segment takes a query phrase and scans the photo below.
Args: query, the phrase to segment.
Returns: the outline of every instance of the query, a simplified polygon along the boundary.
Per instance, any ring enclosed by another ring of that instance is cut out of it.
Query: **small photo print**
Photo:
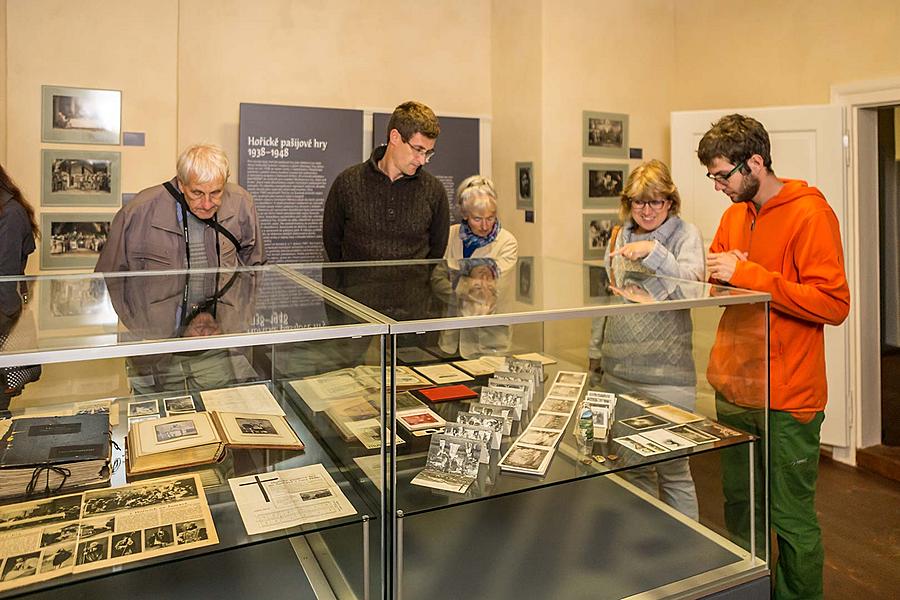
[[[615,437],[614,441],[642,456],[649,456],[669,452],[666,448],[660,446],[651,441],[638,435],[616,438]]]
[[[569,417],[567,416],[558,415],[539,412],[533,419],[530,425],[531,427],[543,429],[550,429],[560,431],[564,430],[568,421]]]
[[[72,566],[75,560],[75,543],[67,543],[54,548],[45,550],[41,561],[40,572],[44,573]]]
[[[276,429],[270,420],[262,418],[248,418],[236,417],[235,419],[241,433],[249,435],[277,435]]]
[[[720,438],[710,434],[706,433],[688,425],[679,425],[668,430],[673,433],[686,439],[696,444],[701,444],[718,441]]]
[[[144,530],[144,546],[146,550],[150,551],[172,546],[174,542],[174,538],[172,525],[161,526],[149,528]]]
[[[141,417],[159,414],[159,407],[158,400],[151,400],[132,402],[128,404],[128,417]]]
[[[40,559],[40,552],[34,552],[8,557],[4,566],[0,580],[5,581],[12,581],[19,578],[31,576],[36,574]]]
[[[547,395],[549,397],[564,399],[570,401],[575,401],[579,398],[581,390],[581,386],[563,385],[557,382],[550,389]]]
[[[595,213],[583,214],[583,250],[585,259],[601,259],[603,258],[612,235],[613,228],[620,222],[617,213]]]
[[[735,437],[739,437],[743,435],[741,432],[716,422],[707,420],[708,421],[696,422],[691,424],[690,427],[697,430],[705,433],[718,439],[725,439]]]
[[[111,537],[111,558],[117,558],[142,552],[142,541],[141,530],[124,533],[116,534]]]
[[[65,542],[73,542],[77,540],[79,533],[79,523],[69,523],[48,527],[42,530],[41,537],[41,547],[49,546]]]
[[[196,412],[194,401],[190,395],[176,397],[164,398],[163,400],[166,411],[167,414],[190,413]]]
[[[515,164],[516,172],[516,180],[517,184],[516,191],[516,209],[534,209],[534,198],[533,194],[534,186],[533,163],[529,162],[518,162]]]
[[[42,86],[42,142],[100,144],[118,145],[120,141],[121,117],[121,92],[116,90],[107,90],[52,86]]]
[[[89,222],[79,221],[53,221],[50,228],[50,254],[54,256],[67,255],[98,256],[105,245],[108,237],[110,223],[106,221]]]
[[[88,521],[82,521],[80,525],[80,530],[79,539],[83,540],[101,535],[107,535],[114,531],[115,527],[115,517],[110,517],[103,519],[99,519]]]
[[[158,443],[163,443],[185,438],[186,437],[193,437],[199,435],[194,422],[190,420],[184,420],[158,424],[154,427],[156,439]]]
[[[46,206],[111,206],[118,207],[120,203],[120,167],[121,159],[119,153],[44,149],[42,153],[42,184],[41,205]]]
[[[584,384],[586,377],[585,373],[561,371],[558,372],[554,383],[571,386],[580,386]]]
[[[644,408],[647,408],[658,404],[658,402],[645,398],[631,394],[619,394],[619,397]]]
[[[543,412],[555,413],[569,415],[574,410],[575,402],[561,399],[550,398],[548,397],[541,406],[540,409]]]
[[[620,422],[633,429],[639,431],[655,428],[670,424],[668,422],[654,415],[643,415],[621,420]]]
[[[501,463],[501,465],[521,469],[538,471],[551,449],[547,448],[537,448],[518,445],[514,445]]]
[[[584,156],[603,156],[619,158],[628,158],[628,132],[629,118],[627,114],[583,111],[583,135],[582,144]]]
[[[333,495],[331,491],[327,488],[324,488],[316,490],[311,490],[300,492],[299,493],[301,500],[305,502],[331,497]]]
[[[539,429],[535,428],[528,428],[520,437],[517,441],[522,444],[526,444],[545,447],[554,447],[561,434],[558,430]]]
[[[101,538],[79,543],[78,547],[76,564],[79,565],[92,563],[102,561],[108,559],[109,543],[109,538]]]
[[[180,523],[176,523],[176,541],[178,545],[189,544],[207,540],[208,538],[207,528],[204,520],[193,520]]]

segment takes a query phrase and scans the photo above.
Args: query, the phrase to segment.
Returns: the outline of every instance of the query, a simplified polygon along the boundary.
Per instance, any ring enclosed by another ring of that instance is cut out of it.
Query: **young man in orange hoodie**
[[[759,121],[734,113],[718,120],[699,142],[698,156],[716,187],[733,201],[722,217],[706,261],[711,280],[770,294],[769,383],[769,410],[767,424],[759,400],[764,398],[765,368],[761,339],[765,316],[741,306],[722,315],[707,375],[717,394],[719,416],[761,436],[764,456],[765,427],[768,426],[771,524],[777,539],[779,556],[775,570],[774,598],[822,599],[824,553],[814,503],[818,465],[820,430],[827,398],[824,344],[824,324],[839,325],[849,313],[849,296],[838,220],[820,191],[799,180],[779,179],[772,170],[769,135]],[[726,518],[732,531],[749,528],[749,498],[738,482],[747,480],[747,451],[738,449],[744,465],[736,464],[735,455],[723,458]],[[764,545],[766,532],[759,532],[756,545]],[[765,481],[757,477],[759,489]]]

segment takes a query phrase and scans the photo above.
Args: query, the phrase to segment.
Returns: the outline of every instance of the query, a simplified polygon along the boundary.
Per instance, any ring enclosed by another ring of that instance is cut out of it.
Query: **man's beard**
[[[748,202],[752,201],[759,191],[760,185],[759,178],[750,173],[748,173],[743,179],[741,188],[738,194],[734,200],[734,202]]]

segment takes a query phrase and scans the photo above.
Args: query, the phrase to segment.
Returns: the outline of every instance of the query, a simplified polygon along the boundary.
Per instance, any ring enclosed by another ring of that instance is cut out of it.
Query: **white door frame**
[[[877,122],[875,113],[869,109],[900,104],[900,78],[883,79],[831,86],[831,104],[845,106],[845,145],[848,151],[847,203],[848,247],[845,252],[852,307],[849,326],[850,349],[849,354],[851,385],[851,443],[847,449],[834,448],[834,459],[856,465],[856,449],[881,444],[880,334],[879,303],[879,239],[866,232],[878,231],[877,145]]]

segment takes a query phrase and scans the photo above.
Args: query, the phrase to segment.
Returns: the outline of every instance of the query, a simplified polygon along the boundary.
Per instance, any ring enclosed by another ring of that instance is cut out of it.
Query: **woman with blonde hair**
[[[690,310],[619,315],[594,320],[590,353],[591,370],[601,377],[601,386],[611,391],[647,395],[692,411],[696,403],[696,371],[692,353],[692,326]],[[624,224],[608,246],[606,258],[611,267],[611,283],[615,290],[627,288],[628,274],[636,272],[687,280],[703,280],[705,272],[705,255],[699,228],[679,219],[680,198],[667,166],[659,160],[650,160],[637,167],[629,176],[621,198],[620,213]],[[628,480],[693,519],[698,520],[697,497],[687,458],[676,458],[656,465],[636,467],[624,474]]]

